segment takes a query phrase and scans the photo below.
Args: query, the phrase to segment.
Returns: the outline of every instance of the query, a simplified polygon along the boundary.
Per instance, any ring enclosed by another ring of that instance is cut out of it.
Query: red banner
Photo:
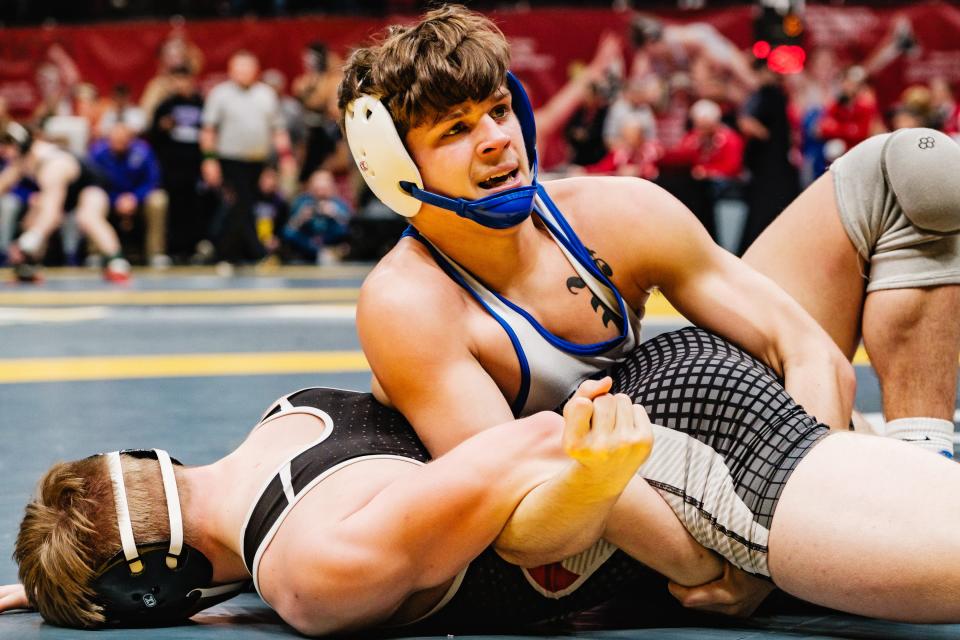
[[[17,116],[28,112],[38,100],[38,67],[52,56],[51,48],[58,44],[74,62],[81,78],[106,93],[117,83],[127,84],[136,96],[156,71],[158,51],[173,29],[169,23],[157,21],[42,28],[5,29],[0,44],[0,93]],[[857,7],[807,6],[807,48],[826,47],[836,50],[843,61],[861,61],[883,40],[896,20],[908,19],[916,40],[916,48],[890,63],[875,78],[882,105],[891,103],[904,87],[939,75],[954,83],[960,81],[960,8],[939,1],[902,8],[880,9]],[[380,19],[349,17],[308,17],[292,19],[245,19],[190,22],[178,28],[204,53],[203,83],[206,87],[222,78],[229,55],[242,47],[259,55],[263,68],[279,68],[291,81],[300,71],[302,47],[318,39],[342,54],[391,23],[414,18],[393,16]],[[545,10],[495,12],[492,16],[511,40],[514,58],[513,67],[527,86],[536,105],[565,82],[571,63],[589,60],[602,33],[612,30],[625,35],[632,14],[624,11],[551,9]],[[750,47],[752,38],[752,7],[659,14],[666,22],[709,22],[741,49]]]

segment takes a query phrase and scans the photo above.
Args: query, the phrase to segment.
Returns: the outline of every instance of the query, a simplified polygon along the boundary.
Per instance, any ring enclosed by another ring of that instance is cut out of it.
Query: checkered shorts
[[[654,449],[639,473],[659,491],[696,540],[748,572],[768,577],[767,546],[770,524],[783,487],[801,459],[829,431],[792,400],[772,370],[742,350],[703,329],[688,328],[658,336],[638,346],[626,359],[607,372],[614,378],[614,392],[626,393],[646,408],[655,427]]]

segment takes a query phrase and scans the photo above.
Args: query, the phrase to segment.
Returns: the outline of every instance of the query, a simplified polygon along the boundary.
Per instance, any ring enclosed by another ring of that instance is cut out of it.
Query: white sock
[[[953,421],[926,417],[911,417],[893,420],[886,423],[885,436],[912,443],[923,448],[953,458],[953,446],[954,426]]]
[[[33,258],[37,258],[43,243],[43,238],[41,234],[34,230],[29,230],[25,232],[18,238],[17,243],[22,251]]]

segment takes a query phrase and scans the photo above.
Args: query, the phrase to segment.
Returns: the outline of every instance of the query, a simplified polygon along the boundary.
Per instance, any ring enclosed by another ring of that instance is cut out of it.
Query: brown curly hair
[[[32,605],[37,608],[45,620],[56,625],[80,628],[92,628],[104,623],[104,617],[91,586],[96,570],[121,550],[112,484],[105,456],[95,456],[86,459],[56,464],[48,470],[39,483],[37,495],[26,507],[17,538],[13,557],[19,568],[19,578]],[[170,534],[161,474],[156,460],[123,456],[124,479],[135,537],[138,544],[165,540]],[[180,481],[181,502],[185,495]]]
[[[460,5],[446,5],[425,14],[420,22],[410,26],[396,25],[389,28],[379,44],[355,50],[347,61],[338,94],[342,128],[347,106],[362,93],[378,96],[389,110],[402,140],[410,129],[447,113],[451,108],[468,100],[482,101],[502,87],[510,61],[509,44],[501,31],[491,20]]]

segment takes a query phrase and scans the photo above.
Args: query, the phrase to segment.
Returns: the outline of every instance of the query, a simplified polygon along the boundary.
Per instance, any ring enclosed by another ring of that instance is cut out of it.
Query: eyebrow
[[[447,122],[458,119],[466,115],[467,111],[459,106],[457,106],[442,114],[438,114],[433,123],[434,127]],[[483,102],[490,100],[498,102],[509,95],[509,91],[505,87],[502,87]]]

